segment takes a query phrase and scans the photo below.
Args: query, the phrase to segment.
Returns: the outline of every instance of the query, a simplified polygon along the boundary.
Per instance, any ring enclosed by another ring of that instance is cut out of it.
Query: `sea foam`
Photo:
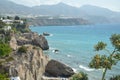
[[[96,69],[93,69],[86,67],[82,65],[79,65],[79,68],[83,69],[87,71],[94,71]]]
[[[73,56],[71,55],[67,55],[67,57],[71,58]]]

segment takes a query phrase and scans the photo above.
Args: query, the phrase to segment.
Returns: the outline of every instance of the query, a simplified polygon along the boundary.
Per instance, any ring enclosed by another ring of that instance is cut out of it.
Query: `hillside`
[[[1,0],[0,3],[0,14],[21,14],[26,15],[28,12],[30,15],[31,9],[31,8],[21,5],[15,3],[8,0]]]
[[[91,24],[89,21],[81,18],[37,18],[33,19],[29,19],[29,23],[30,25],[41,26],[55,26],[53,25],[58,26],[63,26],[76,25],[82,25]]]

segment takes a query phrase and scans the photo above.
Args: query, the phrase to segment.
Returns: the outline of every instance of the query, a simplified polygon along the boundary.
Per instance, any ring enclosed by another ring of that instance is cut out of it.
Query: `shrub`
[[[0,72],[0,80],[10,80],[6,74],[1,74]]]
[[[114,76],[109,79],[111,80],[120,80],[120,75],[116,75],[118,76]]]
[[[18,52],[22,53],[26,53],[27,51],[27,47],[23,46],[21,46],[18,50]]]
[[[88,80],[87,74],[83,73],[85,72],[80,72],[78,73],[73,75],[70,80]]]
[[[6,56],[9,55],[10,52],[11,54],[12,50],[8,44],[4,43],[0,43],[0,57]]]

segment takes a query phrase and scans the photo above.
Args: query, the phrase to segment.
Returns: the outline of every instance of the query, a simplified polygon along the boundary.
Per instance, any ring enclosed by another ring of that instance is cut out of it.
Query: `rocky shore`
[[[69,67],[60,62],[54,60],[50,60],[48,56],[43,53],[43,50],[48,50],[49,48],[49,46],[46,37],[45,39],[45,35],[40,35],[34,32],[33,32],[29,29],[29,25],[26,19],[23,19],[18,16],[15,16],[15,17],[8,20],[7,18],[2,18],[2,20],[0,20],[0,80],[57,80],[54,78],[55,79],[51,79],[51,77],[55,77],[60,79],[62,79],[58,77],[63,77],[67,78],[74,74],[73,70]],[[6,26],[7,25],[9,26]]]
[[[16,80],[51,80],[62,79],[58,77],[61,77],[68,78],[74,74],[74,71],[69,67],[64,64],[54,60],[49,60],[48,56],[44,54],[43,55],[43,50],[48,50],[49,48],[48,42],[47,42],[46,38],[42,35],[37,35],[39,34],[32,32],[28,32],[30,33],[22,33],[18,35],[16,34],[11,34],[11,39],[9,43],[11,47],[13,50],[11,54],[7,57],[3,58],[3,62],[0,63],[0,71],[4,71],[1,73],[8,73],[10,78]],[[26,53],[22,52],[18,52],[18,49],[22,46],[23,46],[27,47],[27,51]],[[53,77],[55,78],[52,78]]]

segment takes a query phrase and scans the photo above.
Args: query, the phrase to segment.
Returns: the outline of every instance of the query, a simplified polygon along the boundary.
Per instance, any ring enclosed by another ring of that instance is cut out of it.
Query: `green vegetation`
[[[19,53],[26,53],[27,51],[27,47],[23,46],[21,46],[18,50]]]
[[[6,24],[0,20],[0,28],[4,28],[2,27],[6,26]]]
[[[111,80],[120,80],[120,75],[116,75],[118,76],[114,76],[109,79]]]
[[[100,69],[98,68],[103,69],[104,69],[102,77],[102,80],[105,80],[105,76],[108,69],[111,70],[113,65],[117,65],[116,64],[120,59],[120,34],[113,34],[110,39],[111,42],[114,48],[114,49],[111,53],[110,51],[106,49],[106,45],[107,47],[106,43],[100,42],[97,43],[97,45],[95,45],[94,49],[95,47],[95,51],[105,50],[106,52],[104,53],[108,53],[108,55],[106,54],[104,55],[96,54],[91,61],[89,65],[91,68]]]
[[[81,72],[74,74],[71,78],[70,80],[88,80],[87,74],[84,73],[84,72]]]
[[[6,74],[1,74],[0,72],[0,80],[10,80]]]
[[[31,30],[28,28],[29,26],[26,19],[25,19],[21,21],[23,21],[23,24],[19,19],[18,21],[14,21],[12,25],[12,27],[13,31],[18,32],[23,32],[21,33],[29,32]]]
[[[12,50],[8,44],[4,43],[0,43],[0,57],[2,57],[6,56],[10,54]]]

